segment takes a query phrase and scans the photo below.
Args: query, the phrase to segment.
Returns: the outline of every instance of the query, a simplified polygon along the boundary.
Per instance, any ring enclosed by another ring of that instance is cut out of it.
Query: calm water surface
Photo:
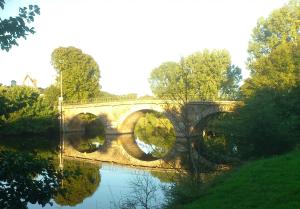
[[[135,168],[131,168],[118,165],[103,163],[100,167],[97,173],[101,179],[95,191],[90,194],[86,194],[87,197],[82,197],[82,195],[78,195],[78,197],[83,199],[76,199],[74,204],[71,199],[65,201],[61,204],[62,201],[52,200],[54,206],[50,206],[48,203],[44,208],[40,205],[35,205],[29,204],[29,209],[39,209],[43,208],[47,209],[60,208],[66,209],[70,208],[75,209],[81,209],[85,208],[92,209],[106,209],[115,208],[114,204],[118,204],[119,201],[127,196],[132,193],[131,182],[135,181],[137,177],[141,175],[145,175],[149,178],[151,182],[158,186],[159,189],[155,192],[156,200],[156,204],[164,203],[164,193],[160,187],[170,185],[170,183],[164,182],[157,177],[156,177],[148,170],[143,170]],[[84,181],[79,183],[79,191],[71,191],[75,193],[79,193],[88,188],[85,187],[91,187]],[[88,164],[80,162],[82,166],[83,165],[92,166],[97,166],[92,164]],[[73,187],[78,190],[78,187]],[[160,174],[164,176],[164,173]]]
[[[119,202],[133,194],[132,186],[132,182],[136,182],[138,178],[143,178],[148,180],[158,188],[155,192],[155,199],[151,205],[160,205],[165,202],[162,187],[167,187],[171,185],[170,177],[170,173],[163,172],[155,170],[143,169],[135,167],[128,167],[115,164],[86,161],[70,159],[63,159],[63,168],[64,172],[77,173],[75,175],[64,178],[62,183],[65,193],[61,193],[54,197],[52,201],[53,205],[48,204],[44,207],[38,204],[28,204],[28,209],[52,209],[61,208],[66,209],[70,208],[75,209],[115,209]],[[28,139],[22,138],[8,138],[0,140],[0,150],[9,150],[34,152],[38,153],[42,156],[54,158],[57,163],[57,167],[59,162],[58,155],[58,140],[53,139],[31,137]]]

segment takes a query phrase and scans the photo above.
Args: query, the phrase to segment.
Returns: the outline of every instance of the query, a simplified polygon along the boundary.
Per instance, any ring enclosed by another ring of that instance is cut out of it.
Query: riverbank
[[[182,207],[185,209],[252,209],[265,209],[300,208],[300,148],[287,154],[266,159],[250,162],[220,177],[195,201]]]

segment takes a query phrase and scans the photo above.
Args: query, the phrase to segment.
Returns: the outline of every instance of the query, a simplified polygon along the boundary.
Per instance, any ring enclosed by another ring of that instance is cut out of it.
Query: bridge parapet
[[[118,96],[114,97],[104,97],[96,98],[86,99],[78,101],[66,101],[65,104],[69,105],[84,104],[101,103],[121,102],[132,101],[140,101],[155,100],[159,100],[161,99],[154,97],[144,98],[138,98],[135,96]]]

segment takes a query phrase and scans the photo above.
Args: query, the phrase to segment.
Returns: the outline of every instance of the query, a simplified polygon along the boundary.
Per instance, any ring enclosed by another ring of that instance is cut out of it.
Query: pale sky
[[[151,94],[148,81],[152,69],[167,61],[179,61],[181,56],[186,56],[204,49],[226,49],[231,53],[232,63],[242,68],[244,77],[248,75],[245,65],[247,57],[247,48],[251,33],[257,22],[258,18],[262,16],[267,17],[271,11],[284,5],[289,0],[141,0],[25,0],[7,0],[6,9],[0,13],[1,18],[17,14],[19,6],[27,5],[31,2],[40,5],[41,15],[37,17],[35,23],[36,34],[29,36],[27,40],[19,40],[19,47],[14,47],[8,52],[0,51],[0,67],[1,73],[0,82],[8,86],[11,80],[16,80],[17,84],[21,84],[26,74],[37,80],[40,87],[46,87],[55,82],[56,73],[50,62],[52,50],[61,46],[65,47],[72,46],[82,49],[84,53],[91,55],[100,67],[102,90],[117,94],[136,93],[140,95]]]

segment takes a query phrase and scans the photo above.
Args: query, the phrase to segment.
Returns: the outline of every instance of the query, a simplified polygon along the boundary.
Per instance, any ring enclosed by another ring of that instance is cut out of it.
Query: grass
[[[251,162],[231,172],[226,174],[220,178],[195,201],[189,204],[185,205],[184,209],[265,209],[293,209],[300,208],[300,149],[287,154],[270,158]]]

